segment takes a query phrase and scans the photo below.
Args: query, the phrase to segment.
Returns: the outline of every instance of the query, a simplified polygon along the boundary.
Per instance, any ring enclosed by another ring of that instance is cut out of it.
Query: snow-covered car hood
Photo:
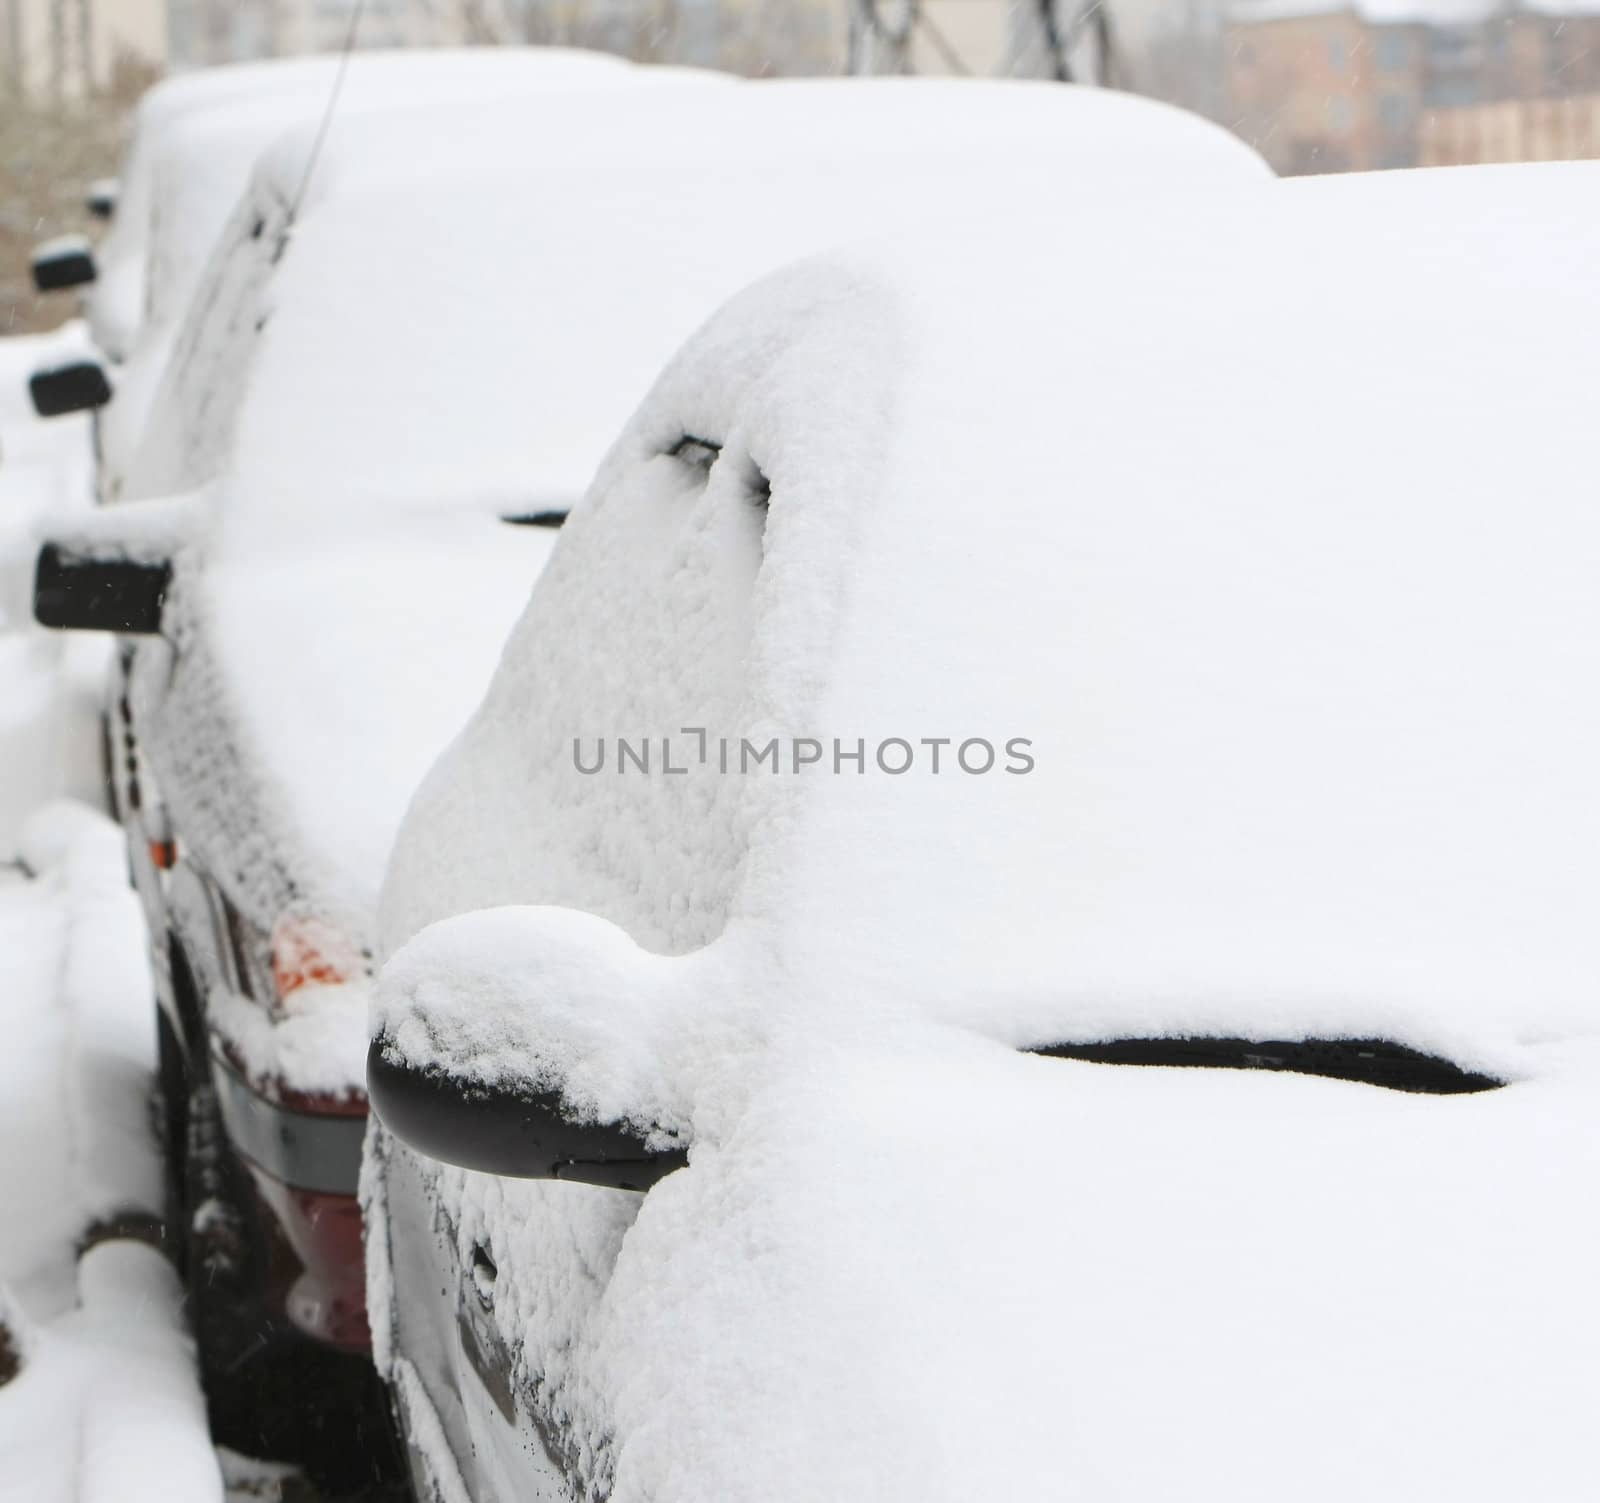
[[[716,1497],[940,1503],[1018,1497],[1162,1500],[1191,1497],[1322,1502],[1589,1497],[1600,1483],[1588,1422],[1600,1384],[1592,1274],[1600,1219],[1581,1187],[1600,1169],[1600,1061],[1591,1047],[1550,1053],[1541,1080],[1474,1097],[1419,1097],[1297,1076],[1109,1067],[1019,1056],[954,1032],[864,1028],[849,1038],[794,1031],[733,1132],[644,1197],[442,1172],[463,1249],[495,1248],[497,1320],[542,1380],[527,1399],[617,1503]]]
[[[484,1247],[497,1263],[493,1321],[521,1359],[518,1415],[596,1494],[617,1500],[755,1497],[786,1503],[845,1498],[940,1503],[995,1496],[1279,1499],[1286,1482],[1315,1503],[1448,1497],[1492,1503],[1525,1485],[1536,1497],[1584,1498],[1600,1480],[1586,1417],[1600,1391],[1600,1305],[1590,1287],[1600,1214],[1580,1187],[1600,1168],[1600,1046],[1593,1038],[1527,1048],[1520,1082],[1464,1095],[1425,1095],[1289,1074],[1112,1066],[1023,1055],[974,1033],[883,1010],[874,997],[793,997],[784,967],[746,956],[744,1029],[679,1016],[677,1053],[604,1007],[592,1022],[650,1071],[697,1070],[702,1087],[689,1165],[639,1196],[425,1168],[462,1268]],[[485,1050],[509,1018],[465,964],[493,965],[485,946],[430,984],[472,986]],[[573,1009],[608,983],[568,972]],[[407,946],[385,970],[419,980]],[[472,916],[509,925],[526,909]]]

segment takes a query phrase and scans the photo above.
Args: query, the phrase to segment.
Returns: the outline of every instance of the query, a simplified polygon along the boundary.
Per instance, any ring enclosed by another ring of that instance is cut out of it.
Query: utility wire
[[[955,74],[966,77],[972,76],[973,70],[967,64],[944,32],[927,12],[920,12],[917,19],[924,36]]]
[[[355,45],[366,0],[355,0],[329,98],[307,158],[302,177],[290,206],[288,221],[291,226],[297,219],[332,123]]]

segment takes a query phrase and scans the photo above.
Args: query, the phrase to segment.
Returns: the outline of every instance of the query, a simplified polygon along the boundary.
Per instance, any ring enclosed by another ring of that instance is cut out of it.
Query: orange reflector
[[[156,868],[162,870],[170,870],[176,863],[176,843],[171,840],[160,841],[152,840],[149,844],[150,859]]]

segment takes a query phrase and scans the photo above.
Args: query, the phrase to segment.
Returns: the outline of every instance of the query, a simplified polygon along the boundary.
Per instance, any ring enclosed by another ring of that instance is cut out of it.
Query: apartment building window
[[[1430,79],[1425,88],[1425,102],[1428,106],[1448,108],[1465,106],[1479,102],[1479,81],[1473,74],[1458,76],[1447,76]]]
[[[1398,133],[1406,129],[1411,119],[1411,101],[1406,95],[1392,93],[1381,96],[1379,102],[1379,116],[1384,129],[1391,133]]]
[[[1354,116],[1352,101],[1347,98],[1337,96],[1329,99],[1327,115],[1329,129],[1336,133],[1343,133],[1351,128]]]
[[[1335,71],[1343,71],[1347,65],[1348,53],[1344,39],[1336,37],[1329,40],[1327,50],[1329,67]]]
[[[1411,51],[1408,37],[1392,33],[1379,33],[1376,42],[1377,63],[1381,70],[1387,72],[1405,71],[1410,65]]]
[[[1462,28],[1450,28],[1439,26],[1427,30],[1428,60],[1431,67],[1443,69],[1469,69],[1477,66],[1481,58],[1481,40],[1475,32]]]

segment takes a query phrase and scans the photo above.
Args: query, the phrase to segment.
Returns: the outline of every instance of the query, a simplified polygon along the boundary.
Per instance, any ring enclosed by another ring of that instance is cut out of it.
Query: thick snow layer
[[[597,462],[664,360],[724,296],[784,258],[905,221],[929,223],[929,233],[1017,202],[1265,178],[1260,158],[1213,124],[1149,101],[1056,85],[933,81],[777,81],[626,96],[602,92],[349,122],[329,148],[272,299],[273,317],[294,326],[298,358],[310,336],[299,332],[338,316],[340,343],[324,338],[317,359],[301,361],[295,400],[254,401],[238,440],[279,456],[263,485],[312,497],[330,465],[360,467],[362,496],[421,502],[461,473],[461,455],[481,453],[507,500],[567,505],[588,484]],[[386,443],[376,445],[350,388],[358,375],[374,416],[427,397],[440,410],[432,423],[385,422]],[[292,196],[303,159],[304,136],[287,138],[268,158],[263,172],[279,197]],[[343,421],[306,442],[308,415],[326,402]],[[262,359],[289,359],[291,334],[285,326],[262,340]],[[509,447],[501,436],[510,420],[526,429],[526,438]],[[416,352],[415,359],[380,360],[387,346]],[[417,223],[417,201],[430,204],[428,224]]]
[[[276,137],[298,125],[320,125],[333,98],[340,60],[320,56],[218,71],[224,78],[196,91],[187,78],[156,88],[142,106],[124,175],[127,186],[100,254],[101,280],[88,306],[92,327],[105,348],[128,366],[119,378],[117,398],[102,415],[109,490],[115,493],[137,453],[181,319],[258,156]],[[646,75],[615,58],[563,49],[485,48],[361,53],[351,57],[338,93],[332,122],[340,128],[351,118],[424,104],[457,105],[540,90],[615,86]]]
[[[1100,1068],[1012,1056],[962,1036],[892,1030],[838,1047],[803,1029],[780,1040],[782,1067],[727,1142],[646,1199],[592,1323],[592,1370],[619,1439],[615,1499],[736,1496],[929,1500],[1029,1496],[1282,1498],[1286,1482],[1304,1500],[1589,1496],[1600,1481],[1585,1418],[1600,1390],[1593,1354],[1600,1318],[1587,1271],[1600,1223],[1572,1189],[1600,1160],[1594,1049],[1550,1058],[1550,1080],[1491,1096],[1443,1102],[1312,1080]]]
[[[50,632],[31,626],[0,629],[0,746],[4,747],[0,792],[0,861],[11,860],[27,816],[43,800],[66,795],[98,803],[105,784],[98,729],[111,648],[105,640]]]
[[[60,235],[41,242],[35,246],[33,254],[37,259],[47,259],[66,255],[86,253],[91,249],[90,241],[84,235],[77,233],[69,233]]]
[[[1589,1272],[1600,1227],[1591,1200],[1572,1192],[1600,1167],[1600,1065],[1591,1042],[1544,1051],[1540,1080],[1469,1098],[1412,1097],[1298,1077],[1109,1068],[1018,1056],[964,1034],[866,1019],[846,1031],[786,1026],[763,1056],[729,1055],[726,1067],[749,1072],[751,1102],[732,1129],[645,1197],[434,1171],[466,1267],[479,1244],[496,1258],[495,1320],[546,1383],[547,1414],[563,1415],[588,1475],[606,1478],[613,1499],[940,1500],[1026,1496],[1278,1500],[1288,1477],[1305,1500],[1542,1497],[1581,1500],[1600,1484],[1588,1418],[1600,1389],[1593,1353],[1600,1328]]]
[[[234,122],[253,120],[269,127],[257,150],[288,124],[320,114],[330,99],[342,68],[339,56],[324,55],[204,69],[165,80],[145,94],[136,113],[128,156],[122,165],[116,214],[99,250],[99,277],[87,307],[96,342],[118,359],[128,356],[146,312],[146,260],[153,235],[169,229],[158,179],[168,187],[184,173],[173,154],[188,155],[187,168],[209,179],[203,157],[185,154],[182,144],[210,127],[227,136]],[[490,48],[356,53],[345,63],[339,110],[359,110],[435,97],[462,99],[517,92],[531,81],[600,80],[626,68],[618,59],[563,49]],[[243,184],[237,175],[218,200],[196,205],[205,222],[190,224],[191,255],[205,256]]]
[[[221,1503],[222,1488],[184,1322],[182,1289],[170,1264],[157,1250],[137,1242],[108,1242],[89,1251],[77,1264],[77,1306],[47,1327],[30,1331],[24,1371],[0,1392],[0,1456],[8,1490],[32,1503]]]
[[[180,315],[259,154],[281,133],[298,125],[318,130],[332,98],[334,75],[325,65],[332,59],[283,64],[289,75],[279,82],[204,110],[191,110],[166,124],[151,172],[151,211],[147,233],[145,317],[164,324]],[[591,54],[533,48],[485,49],[357,54],[351,58],[334,107],[331,129],[341,130],[353,118],[421,105],[459,106],[497,97],[519,98],[539,89],[593,88],[628,83],[637,75],[619,60]],[[306,153],[296,165],[304,173]]]
[[[708,949],[687,963],[638,949],[623,931],[597,917],[562,910],[507,907],[465,915],[435,927],[398,953],[386,969],[371,1023],[390,1040],[392,1052],[420,1068],[441,1068],[477,1084],[560,1088],[580,1115],[606,1122],[637,1114],[637,1103],[650,1100],[650,1080],[671,1069],[671,1055],[692,1056],[707,1037],[710,1018],[723,1030],[749,1012],[748,999],[734,984],[750,979]],[[722,1048],[730,1044],[732,1033],[722,1032]]]
[[[1600,176],[1584,164],[1263,187],[1174,213],[1129,211],[1071,228],[1020,224],[1002,256],[974,235],[791,274],[712,322],[648,401],[564,535],[478,718],[431,780],[393,872],[386,946],[441,915],[504,902],[556,903],[609,917],[650,949],[693,949],[735,919],[769,926],[818,997],[869,992],[1017,1043],[1202,1028],[1274,1036],[1356,1030],[1482,1059],[1595,1028],[1597,807],[1587,771],[1600,752],[1600,708],[1589,702],[1600,624],[1588,578],[1600,541],[1581,497],[1585,349],[1600,306],[1587,266],[1600,232],[1583,201]],[[828,755],[808,776],[580,774],[572,741],[670,735],[704,723],[713,736],[819,738]],[[700,488],[664,450],[683,431],[730,446]],[[918,753],[909,776],[883,772],[873,753],[895,737]],[[737,467],[754,463],[773,486],[764,524]],[[860,739],[869,771],[832,771],[832,742]],[[1026,739],[1032,771],[1006,771],[1011,739]],[[949,737],[939,774],[924,742]]]
[[[119,828],[81,804],[63,800],[35,812],[24,827],[18,854],[26,869],[40,874],[34,883],[7,889],[5,957],[20,973],[6,976],[6,995],[16,998],[15,1025],[1,1096],[18,1130],[4,1134],[6,1156],[0,1171],[9,1196],[37,1201],[26,1215],[7,1216],[6,1224],[26,1247],[6,1246],[0,1260],[14,1289],[26,1294],[28,1270],[46,1267],[89,1224],[127,1210],[160,1213],[159,1172],[146,1110],[153,1045],[153,1016],[140,905],[127,883],[124,844]]]
[[[227,1043],[258,1089],[269,1094],[282,1082],[289,1082],[296,1090],[335,1096],[364,1089],[368,1034],[369,996],[365,981],[335,986],[309,986],[298,989],[276,1015],[270,1016],[257,1000],[215,991],[208,1000],[208,1022]]]
[[[135,508],[82,510],[47,520],[41,525],[49,540],[71,553],[89,558],[151,563],[169,560],[190,541],[202,523],[210,496],[200,493],[148,500]]]
[[[127,886],[121,833],[82,805],[60,803],[38,811],[25,828],[20,855],[35,878],[0,874],[0,980],[6,1000],[6,1046],[0,1057],[0,1316],[21,1351],[22,1371],[0,1389],[0,1474],[5,1494],[37,1503],[98,1503],[129,1499],[166,1503],[213,1503],[221,1494],[175,1278],[162,1255],[140,1243],[106,1242],[77,1260],[78,1242],[94,1223],[131,1212],[153,1217],[160,1213],[160,1175],[146,1110],[155,1041],[139,901]]]
[[[630,1500],[1092,1498],[1581,1500],[1600,1490],[1590,1417],[1600,1394],[1592,1180],[1600,1163],[1599,902],[1600,531],[1586,493],[1600,167],[1570,165],[1245,186],[1200,204],[1011,220],[822,258],[739,297],[694,339],[643,405],[561,537],[482,708],[418,795],[390,867],[376,1020],[420,1058],[474,1077],[568,1082],[577,1107],[687,1131],[691,1163],[642,1198],[430,1168],[381,1138],[374,1151],[432,1186],[464,1265],[483,1244],[498,1263],[494,1318],[535,1379],[523,1396],[600,1493]],[[1503,1089],[1443,1098],[1287,1075],[1091,1065],[1018,1054],[1015,1045],[1147,1034],[1385,1036],[1501,1073]],[[868,743],[867,767],[722,775],[716,737]],[[573,739],[675,737],[684,776],[575,769]],[[1028,739],[1031,771],[962,772],[962,741]],[[723,445],[709,473],[666,452],[685,432]],[[912,772],[884,772],[872,752],[899,737],[919,753]],[[709,728],[713,766],[696,765],[683,726]]]
[[[1202,177],[1253,182],[1266,173],[1258,157],[1212,126],[1131,98],[1036,86],[852,82],[597,91],[346,121],[335,134],[280,261],[245,213],[203,296],[233,288],[186,331],[140,477],[142,489],[215,482],[215,527],[179,568],[172,601],[184,640],[165,715],[184,731],[155,753],[178,827],[217,833],[213,848],[284,853],[294,864],[295,897],[265,861],[239,859],[240,902],[267,927],[291,900],[366,932],[392,835],[418,780],[471,710],[550,547],[551,532],[497,520],[570,505],[661,363],[722,298],[791,255],[854,234],[981,213],[1025,195],[1157,188]],[[268,219],[297,187],[305,140],[292,137],[267,158],[254,198]],[[239,749],[237,765],[219,773],[222,743]],[[234,275],[253,256],[266,270]]]

